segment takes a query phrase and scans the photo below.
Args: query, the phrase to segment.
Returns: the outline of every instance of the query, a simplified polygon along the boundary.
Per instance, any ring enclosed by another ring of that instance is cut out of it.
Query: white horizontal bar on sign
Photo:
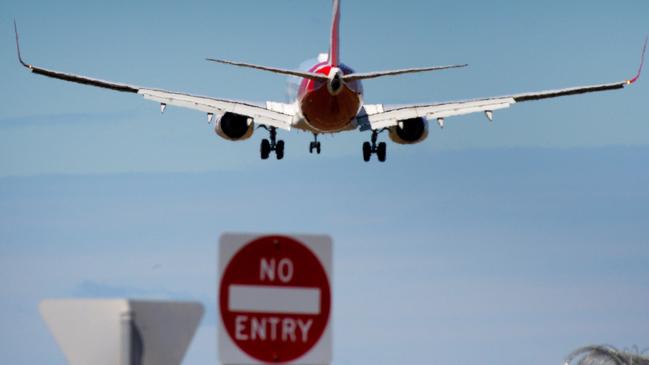
[[[238,312],[273,313],[300,314],[305,314],[316,315],[321,312],[320,301],[321,293],[319,288],[301,288],[277,286],[235,285],[229,285],[229,297],[228,310]]]

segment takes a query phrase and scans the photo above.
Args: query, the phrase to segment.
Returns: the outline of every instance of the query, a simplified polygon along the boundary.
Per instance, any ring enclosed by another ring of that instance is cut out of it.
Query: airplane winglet
[[[32,66],[28,64],[22,59],[19,42],[19,36],[15,19],[14,20],[14,27],[16,43],[17,53],[18,59],[21,64],[25,67],[29,68],[31,71],[32,67]]]
[[[641,61],[638,71],[635,77],[631,79],[626,81],[626,85],[630,85],[636,82],[639,78],[641,74],[643,68],[647,46],[647,42],[649,38],[649,35],[645,37],[644,45],[642,50]]]

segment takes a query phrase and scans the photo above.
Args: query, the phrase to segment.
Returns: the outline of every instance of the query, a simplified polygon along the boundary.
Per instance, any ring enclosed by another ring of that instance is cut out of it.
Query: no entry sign
[[[219,338],[219,357],[223,364],[287,363],[296,362],[303,364],[327,364],[331,362],[331,337],[330,330],[331,294],[330,278],[331,258],[331,239],[326,236],[302,236],[227,234],[221,237],[219,255],[220,284],[218,290],[220,323]]]

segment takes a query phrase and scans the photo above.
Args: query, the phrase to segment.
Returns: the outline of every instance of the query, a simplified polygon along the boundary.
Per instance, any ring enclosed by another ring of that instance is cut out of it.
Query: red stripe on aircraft
[[[332,23],[330,44],[329,59],[329,63],[333,66],[338,66],[339,62],[339,32],[340,10],[340,0],[333,0],[333,18]]]

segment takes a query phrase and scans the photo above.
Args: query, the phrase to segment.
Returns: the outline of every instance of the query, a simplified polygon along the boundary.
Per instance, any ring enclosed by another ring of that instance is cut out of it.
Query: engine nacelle
[[[247,116],[237,114],[229,112],[226,112],[217,122],[215,128],[215,133],[223,138],[231,141],[244,140],[250,138],[254,131],[254,126],[253,119]]]
[[[423,141],[428,136],[428,121],[424,118],[420,117],[399,121],[397,126],[389,128],[389,136],[392,141],[399,144],[414,144]]]

